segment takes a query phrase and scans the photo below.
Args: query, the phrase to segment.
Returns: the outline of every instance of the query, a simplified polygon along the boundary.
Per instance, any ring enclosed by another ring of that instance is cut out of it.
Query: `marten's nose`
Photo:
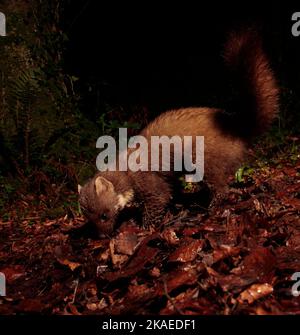
[[[107,237],[107,235],[111,235],[113,231],[113,223],[109,221],[104,222],[101,220],[99,220],[96,224],[98,232],[99,237],[102,238]]]

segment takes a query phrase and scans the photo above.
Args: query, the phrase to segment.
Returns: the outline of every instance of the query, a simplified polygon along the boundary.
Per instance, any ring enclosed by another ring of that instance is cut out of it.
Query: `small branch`
[[[167,285],[165,280],[163,281],[164,285],[164,292],[167,298],[171,303],[173,306],[175,311],[181,315],[183,315],[183,313],[180,308],[177,307],[175,303],[173,298],[169,295],[167,288]]]

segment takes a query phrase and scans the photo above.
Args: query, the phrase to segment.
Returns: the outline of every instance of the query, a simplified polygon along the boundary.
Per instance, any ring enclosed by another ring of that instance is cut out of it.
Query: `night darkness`
[[[282,1],[272,2],[272,5],[260,1],[238,2],[227,1],[225,6],[221,1],[216,2],[196,1],[165,6],[145,3],[139,5],[117,4],[95,1],[83,1],[67,6],[65,24],[70,37],[66,63],[69,71],[78,75],[85,81],[96,83],[97,90],[103,99],[122,105],[135,104],[148,107],[155,114],[172,107],[199,105],[222,105],[228,94],[227,83],[221,56],[222,48],[227,32],[243,26],[254,25],[261,31],[267,51],[280,82],[295,92],[299,92],[300,65],[298,60],[300,52],[300,38],[293,37],[291,33],[291,15],[298,9]],[[89,94],[83,108],[93,108],[97,97]]]

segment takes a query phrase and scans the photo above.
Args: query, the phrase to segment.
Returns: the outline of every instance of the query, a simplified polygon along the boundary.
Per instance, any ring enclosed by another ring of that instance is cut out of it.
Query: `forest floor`
[[[7,296],[0,298],[0,314],[42,313],[47,314],[226,314],[300,314],[300,298],[292,294],[292,288],[296,281],[291,278],[293,274],[300,271],[300,156],[283,155],[275,161],[254,169],[249,177],[245,176],[242,184],[228,193],[225,198],[207,210],[196,206],[188,208],[180,207],[176,214],[169,213],[164,222],[157,229],[144,230],[133,222],[123,223],[112,239],[99,240],[91,236],[83,218],[70,215],[56,219],[41,219],[43,208],[34,205],[30,196],[11,208],[11,218],[16,208],[29,207],[32,213],[20,223],[14,220],[0,221],[0,272],[5,273],[7,284]]]

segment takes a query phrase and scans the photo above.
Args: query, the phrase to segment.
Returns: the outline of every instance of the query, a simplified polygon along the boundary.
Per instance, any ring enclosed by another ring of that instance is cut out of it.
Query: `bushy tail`
[[[235,128],[238,132],[240,136],[247,138],[260,134],[268,128],[276,116],[279,108],[279,88],[276,80],[266,55],[263,50],[262,46],[262,42],[257,32],[252,29],[248,29],[240,32],[231,33],[225,45],[224,52],[224,56],[225,62],[230,72],[230,78],[234,88],[234,92],[228,108]]]

